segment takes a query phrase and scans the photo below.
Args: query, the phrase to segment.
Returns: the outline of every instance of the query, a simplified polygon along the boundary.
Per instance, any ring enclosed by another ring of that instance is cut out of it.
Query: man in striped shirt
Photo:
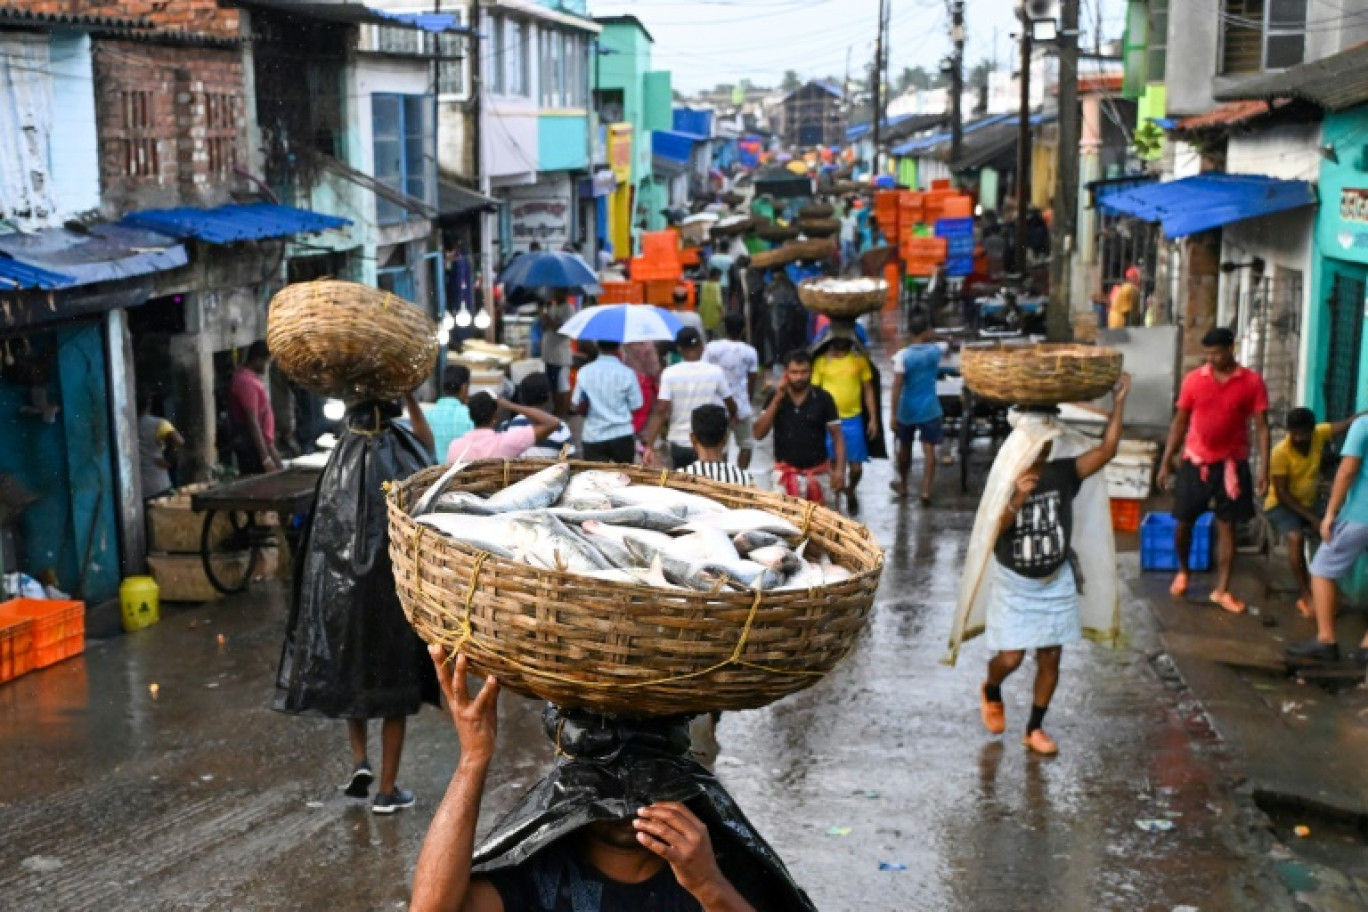
[[[730,425],[729,417],[726,409],[721,405],[709,404],[697,407],[691,415],[691,443],[698,457],[695,461],[679,471],[721,482],[752,487],[753,481],[749,473],[727,462],[724,451]]]

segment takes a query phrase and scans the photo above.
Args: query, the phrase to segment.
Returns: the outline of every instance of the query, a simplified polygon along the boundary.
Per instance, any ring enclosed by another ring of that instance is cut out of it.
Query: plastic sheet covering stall
[[[51,140],[53,108],[50,57],[47,35],[0,35],[0,98],[6,102],[0,105],[0,217],[40,220],[51,215],[55,208],[49,166],[49,144]]]

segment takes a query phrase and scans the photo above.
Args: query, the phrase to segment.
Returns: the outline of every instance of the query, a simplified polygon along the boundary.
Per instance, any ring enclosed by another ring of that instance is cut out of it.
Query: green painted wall
[[[651,144],[645,114],[646,95],[645,78],[651,67],[651,39],[639,25],[630,21],[601,21],[603,29],[598,42],[602,51],[594,65],[596,84],[600,90],[617,90],[622,92],[624,121],[633,125],[632,180],[636,200],[648,203],[651,169]],[[640,235],[634,211],[632,233],[634,244]],[[647,192],[643,194],[643,183]]]

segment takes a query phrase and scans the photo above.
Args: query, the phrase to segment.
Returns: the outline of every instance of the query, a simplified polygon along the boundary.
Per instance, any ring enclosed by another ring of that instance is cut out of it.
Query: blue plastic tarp
[[[370,11],[385,18],[393,20],[399,23],[431,32],[469,32],[470,29],[463,27],[458,16],[454,14],[444,13],[402,13],[371,7]]]
[[[1317,203],[1314,187],[1306,181],[1283,180],[1257,175],[1209,173],[1187,178],[1137,187],[1100,197],[1097,204],[1107,213],[1126,215],[1161,224],[1165,237],[1179,237],[1216,228],[1230,223]]]
[[[120,224],[99,224],[78,232],[60,228],[45,229],[41,231],[0,235],[0,254],[20,264],[71,279],[69,286],[119,280],[177,268],[186,265],[188,258],[184,247],[174,239],[165,235]]]
[[[706,137],[710,137],[712,133],[712,111],[680,106],[673,109],[673,129],[678,132]]]
[[[13,260],[0,258],[0,292],[15,290],[56,290],[74,285],[77,281],[71,276],[57,273]]]
[[[707,140],[705,136],[675,131],[652,131],[652,156],[686,168],[690,163],[694,145]]]
[[[211,209],[183,208],[151,210],[130,214],[122,220],[122,224],[153,231],[179,238],[192,238],[214,244],[222,244],[317,233],[351,225],[348,219],[270,203],[253,203],[223,206]]]

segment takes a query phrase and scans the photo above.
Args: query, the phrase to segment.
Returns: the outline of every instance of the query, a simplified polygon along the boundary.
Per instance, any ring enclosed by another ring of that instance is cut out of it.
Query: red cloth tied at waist
[[[1242,493],[1238,469],[1240,461],[1233,458],[1227,458],[1219,463],[1223,471],[1223,482],[1226,493],[1231,502],[1239,499]],[[1201,478],[1204,483],[1209,481],[1211,467],[1215,463],[1204,463],[1198,460],[1189,449],[1184,451],[1183,458],[1199,468]]]
[[[824,496],[819,477],[831,473],[830,461],[805,469],[799,469],[786,463],[776,462],[775,470],[780,473],[779,483],[785,494],[807,500],[820,505],[824,505]]]

